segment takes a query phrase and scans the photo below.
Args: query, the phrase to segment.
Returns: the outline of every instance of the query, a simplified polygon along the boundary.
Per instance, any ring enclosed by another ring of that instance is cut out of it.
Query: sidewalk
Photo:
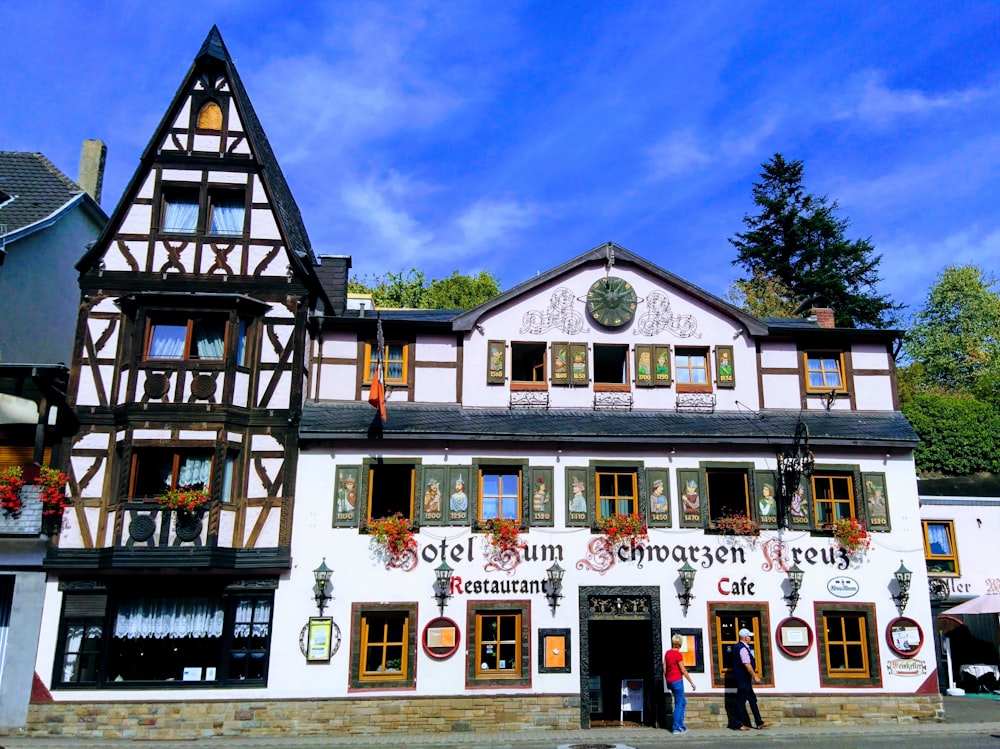
[[[753,731],[746,734],[718,729],[698,730],[681,737],[673,737],[667,730],[648,728],[607,728],[566,731],[532,730],[490,734],[410,733],[403,735],[330,735],[247,738],[211,738],[173,741],[86,739],[73,739],[72,745],[81,749],[140,747],[144,749],[175,749],[179,746],[196,746],[200,749],[288,749],[326,747],[380,747],[384,749],[464,749],[470,747],[477,749],[528,749],[577,745],[592,747],[596,745],[641,747],[694,739],[700,742],[713,739],[723,741],[738,736],[753,741],[829,736],[831,726],[779,726],[762,731]],[[944,722],[889,724],[870,726],[836,726],[837,737],[935,735],[1000,734],[1000,701],[995,700],[944,696],[945,718]],[[66,739],[2,737],[0,743],[3,749],[62,749],[67,743]]]

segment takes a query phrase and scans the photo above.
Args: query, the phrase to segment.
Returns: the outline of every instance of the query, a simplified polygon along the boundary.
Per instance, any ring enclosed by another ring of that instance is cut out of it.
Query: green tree
[[[734,281],[725,294],[725,300],[745,311],[759,318],[785,318],[794,317],[798,305],[791,299],[793,295],[780,281],[755,270],[751,278]]]
[[[969,393],[982,400],[998,403],[997,388],[1000,383],[1000,296],[994,288],[997,280],[974,265],[946,267],[931,288],[922,309],[914,316],[913,323],[904,340],[903,353],[911,362],[917,390],[947,393]]]
[[[456,269],[448,279],[432,280],[427,296],[428,306],[433,309],[468,309],[474,307],[499,295],[501,291],[498,280],[490,273],[482,270],[476,277],[460,275]]]
[[[879,280],[878,269],[881,259],[868,239],[847,240],[845,234],[850,222],[837,216],[838,204],[805,192],[802,182],[803,161],[788,161],[779,153],[762,166],[761,181],[754,183],[752,191],[754,202],[761,209],[757,215],[744,215],[743,222],[747,230],[728,240],[739,251],[734,263],[751,275],[744,283],[761,276],[773,278],[788,290],[785,301],[795,305],[828,306],[834,310],[837,325],[843,327],[887,327],[895,322],[896,313],[901,307],[875,290]]]
[[[902,410],[920,437],[920,444],[915,453],[916,467],[920,474],[966,475],[978,472],[995,472],[1000,470],[1000,439],[1000,414],[993,406],[966,395],[943,395],[935,393],[918,393],[902,405]]]
[[[476,276],[463,275],[455,271],[445,279],[432,279],[428,282],[424,272],[414,268],[405,274],[388,272],[380,276],[366,277],[360,280],[349,280],[348,292],[372,294],[376,307],[420,309],[467,309],[478,305],[500,294],[499,282],[490,272],[482,271]]]

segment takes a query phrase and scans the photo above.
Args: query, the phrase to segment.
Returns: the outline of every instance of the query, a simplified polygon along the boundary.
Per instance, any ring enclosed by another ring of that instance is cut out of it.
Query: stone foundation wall
[[[319,700],[100,703],[64,702],[32,703],[25,728],[8,734],[41,737],[169,740],[227,737],[303,736],[334,733],[343,735],[418,732],[466,733],[529,730],[571,730],[580,728],[580,701],[577,695],[527,695]],[[768,695],[758,699],[762,715],[774,725],[861,725],[944,720],[940,695],[826,695]],[[687,725],[693,728],[724,728],[727,722],[723,695],[688,695]]]

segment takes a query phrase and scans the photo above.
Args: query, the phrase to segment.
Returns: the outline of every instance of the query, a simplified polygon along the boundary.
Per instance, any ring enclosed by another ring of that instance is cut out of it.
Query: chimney
[[[322,255],[318,257],[319,262],[314,268],[318,279],[333,306],[333,310],[327,310],[326,314],[342,315],[346,307],[347,293],[348,272],[352,265],[350,256]]]
[[[834,312],[831,308],[817,308],[815,307],[810,310],[810,317],[815,319],[821,328],[836,328]]]
[[[107,149],[103,141],[87,139],[83,141],[79,165],[77,184],[94,199],[96,203],[100,206]]]

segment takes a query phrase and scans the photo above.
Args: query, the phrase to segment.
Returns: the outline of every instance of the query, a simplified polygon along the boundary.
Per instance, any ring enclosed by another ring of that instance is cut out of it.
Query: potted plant
[[[201,515],[207,509],[211,502],[211,496],[209,491],[200,485],[186,485],[168,490],[156,498],[162,508],[176,511],[180,514]]]
[[[376,546],[379,553],[387,558],[389,566],[404,566],[405,561],[410,557],[415,555],[417,544],[412,523],[399,512],[391,516],[377,519],[372,519],[362,524],[362,531],[368,533],[372,538],[372,543]]]
[[[42,505],[42,530],[47,535],[53,535],[61,530],[64,511],[70,503],[65,494],[65,488],[69,478],[60,471],[50,467],[44,466],[40,468],[38,477],[35,482],[41,489],[40,497]]]
[[[516,521],[506,518],[492,518],[483,522],[480,527],[486,532],[486,543],[487,549],[491,556],[511,552],[517,554],[522,543],[520,539],[521,530]]]
[[[603,536],[605,543],[609,551],[624,545],[635,546],[642,546],[648,541],[647,526],[638,513],[624,515],[615,515],[599,520],[598,527]]]
[[[5,516],[15,518],[20,514],[22,503],[20,492],[24,484],[21,468],[17,466],[12,466],[0,471],[0,507]]]
[[[712,527],[716,530],[726,535],[741,536],[758,536],[760,528],[758,523],[745,514],[735,513],[731,513],[712,521]]]
[[[832,524],[833,535],[839,547],[849,556],[854,556],[865,553],[870,547],[871,538],[864,523],[856,518],[844,518],[836,521]]]

